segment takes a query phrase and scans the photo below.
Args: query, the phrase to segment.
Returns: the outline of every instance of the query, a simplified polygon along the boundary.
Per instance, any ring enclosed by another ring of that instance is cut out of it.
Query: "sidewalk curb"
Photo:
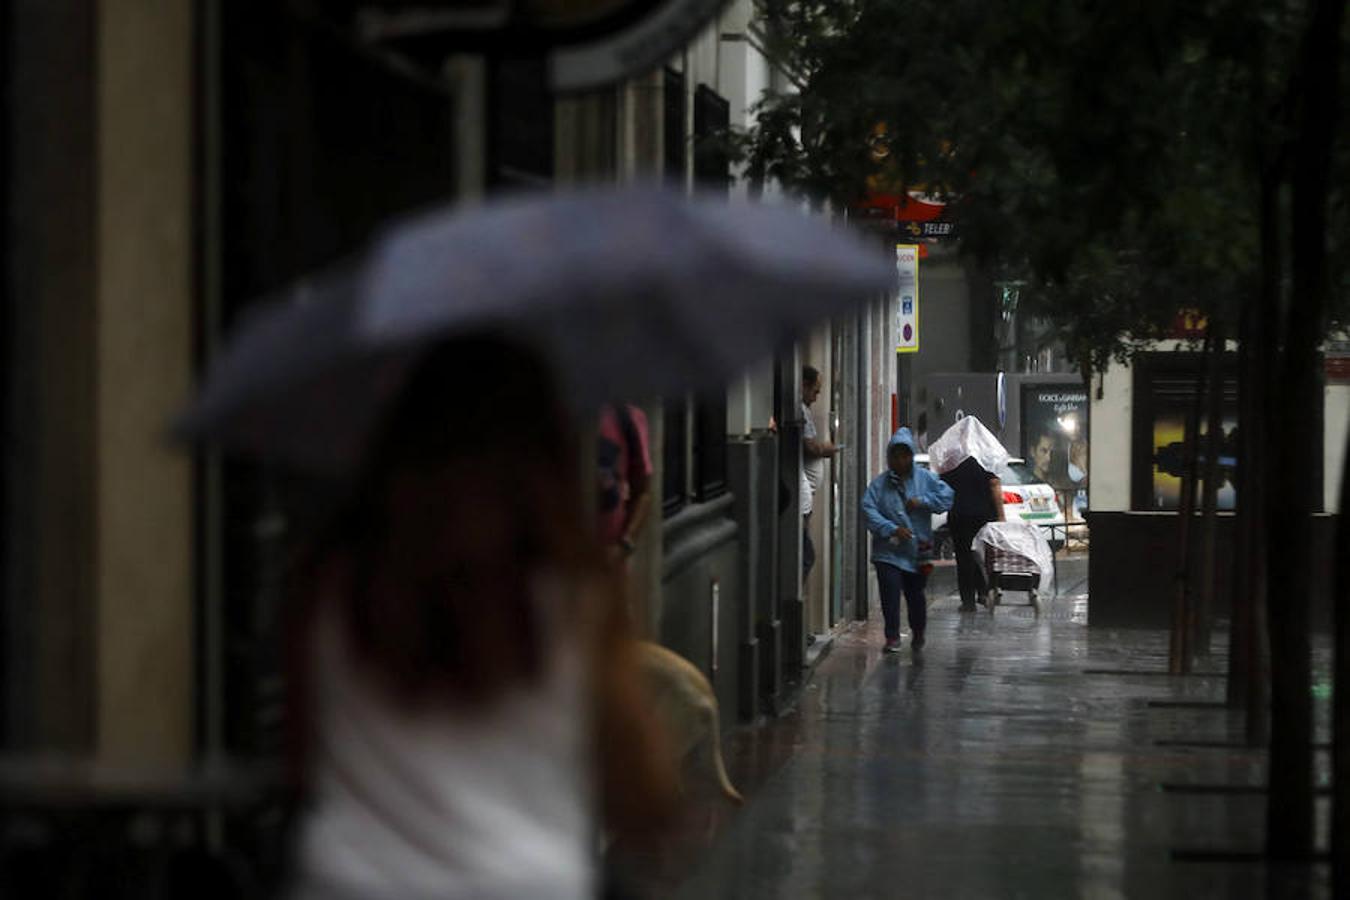
[[[814,635],[816,640],[806,649],[804,658],[803,671],[814,673],[815,668],[830,654],[840,630],[847,627],[847,623],[833,629],[827,633]]]
[[[817,640],[806,650],[803,666],[797,679],[784,683],[779,696],[766,712],[768,719],[780,718],[793,712],[797,707],[802,695],[814,676],[816,670],[823,661],[830,656],[839,634],[855,623],[847,620],[827,633],[816,635]],[[744,723],[752,727],[759,727],[759,723]]]

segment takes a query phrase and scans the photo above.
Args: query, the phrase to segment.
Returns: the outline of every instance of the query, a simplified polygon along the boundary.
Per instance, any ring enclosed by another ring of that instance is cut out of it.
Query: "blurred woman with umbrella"
[[[327,272],[247,325],[217,364],[179,434],[336,480],[351,498],[315,550],[305,573],[297,672],[310,803],[301,824],[298,892],[303,896],[584,897],[594,890],[595,796],[607,830],[641,830],[659,825],[671,809],[672,761],[635,685],[632,639],[623,631],[623,603],[582,498],[595,470],[581,466],[573,414],[632,397],[674,395],[720,383],[806,328],[886,289],[893,275],[883,255],[792,211],[694,201],[662,193],[598,190],[490,204],[470,213],[440,213],[393,227],[356,264]]]
[[[313,554],[296,681],[309,730],[304,765],[310,804],[299,839],[301,896],[585,897],[593,894],[592,777],[597,772],[604,819],[615,830],[632,831],[659,825],[673,809],[674,772],[637,685],[631,642],[624,637],[620,588],[586,525],[576,439],[549,373],[536,356],[505,340],[486,337],[448,341],[417,366],[383,424],[350,503]],[[455,391],[470,379],[482,379],[476,391]],[[445,399],[457,396],[452,416]]]

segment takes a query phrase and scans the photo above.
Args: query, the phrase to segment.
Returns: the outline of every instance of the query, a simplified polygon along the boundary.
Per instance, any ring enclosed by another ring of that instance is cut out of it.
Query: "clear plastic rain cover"
[[[988,472],[998,472],[1006,465],[1010,457],[1000,440],[975,417],[967,416],[958,421],[940,437],[929,445],[928,451],[931,469],[938,474],[943,474],[954,469],[967,459],[973,457]]]
[[[1033,524],[1022,522],[992,522],[983,527],[974,538],[973,549],[982,567],[984,567],[986,548],[992,548],[1021,556],[1029,560],[1040,578],[1039,586],[1042,593],[1051,589],[1054,567],[1053,553],[1041,528]]]

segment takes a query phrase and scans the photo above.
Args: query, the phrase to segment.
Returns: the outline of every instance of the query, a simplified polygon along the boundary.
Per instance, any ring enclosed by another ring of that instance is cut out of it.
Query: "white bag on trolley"
[[[973,549],[982,567],[985,566],[986,548],[1018,555],[1026,559],[1034,568],[1034,574],[1039,575],[1039,590],[1046,593],[1051,589],[1054,569],[1053,552],[1040,526],[1024,522],[991,522],[983,527],[974,538]]]

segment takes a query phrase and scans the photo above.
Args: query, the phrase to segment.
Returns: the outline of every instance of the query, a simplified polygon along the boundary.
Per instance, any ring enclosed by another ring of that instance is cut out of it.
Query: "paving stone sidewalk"
[[[1224,695],[1222,677],[1160,678],[1166,662],[1166,634],[1158,631],[1093,631],[1086,627],[1087,597],[1074,593],[1051,600],[1038,618],[1029,607],[1004,606],[995,613],[964,614],[937,579],[925,651],[882,655],[879,618],[844,631],[809,683],[795,712],[766,726],[742,730],[729,740],[732,774],[750,798],[741,811],[708,809],[705,832],[663,857],[664,875],[647,880],[643,894],[687,898],[804,898],[1313,897],[1330,896],[1327,866],[1279,867],[1224,858],[1230,852],[1253,853],[1261,847],[1264,797],[1250,788],[1264,783],[1265,752],[1217,745],[1241,736],[1242,719],[1213,704]],[[1205,671],[1223,671],[1222,653],[1204,662]]]

